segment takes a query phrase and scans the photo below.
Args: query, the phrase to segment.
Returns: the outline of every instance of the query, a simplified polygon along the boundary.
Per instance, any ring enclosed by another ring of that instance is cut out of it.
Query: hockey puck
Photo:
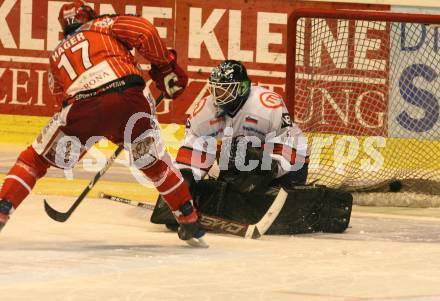
[[[394,181],[390,183],[389,182],[389,187],[391,192],[399,192],[401,190],[402,186],[402,182],[397,180],[395,181]]]

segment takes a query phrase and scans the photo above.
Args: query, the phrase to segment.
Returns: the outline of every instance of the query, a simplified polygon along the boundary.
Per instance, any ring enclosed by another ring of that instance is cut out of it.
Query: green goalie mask
[[[250,92],[251,82],[248,77],[246,69],[239,61],[231,60],[226,60],[212,70],[211,74],[208,80],[209,90],[213,98],[215,105],[220,108],[229,112],[230,112],[239,107],[247,98]]]

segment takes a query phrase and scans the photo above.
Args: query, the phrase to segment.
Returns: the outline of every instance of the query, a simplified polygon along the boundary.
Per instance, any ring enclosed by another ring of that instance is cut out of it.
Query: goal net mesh
[[[302,16],[300,12],[293,18],[294,46],[290,63],[294,65],[291,75],[294,84],[287,88],[290,96],[290,110],[295,121],[303,131],[308,140],[310,160],[308,181],[351,190],[370,189],[398,180],[423,186],[429,184],[431,193],[439,194],[436,188],[440,182],[439,104],[440,90],[440,39],[438,26],[416,16],[411,20],[399,21],[398,14],[384,12],[380,13],[340,11],[314,17],[309,13]]]

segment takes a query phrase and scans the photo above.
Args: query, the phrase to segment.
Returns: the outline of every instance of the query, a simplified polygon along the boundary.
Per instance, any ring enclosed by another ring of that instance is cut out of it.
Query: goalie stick
[[[49,217],[56,221],[61,222],[65,222],[71,215],[90,191],[115,161],[117,157],[122,151],[125,147],[123,145],[119,145],[117,149],[107,161],[105,165],[94,177],[69,209],[68,211],[64,212],[60,212],[52,208],[44,198],[44,206],[45,210]],[[156,106],[160,104],[165,95],[162,92],[155,101]]]
[[[269,209],[261,219],[255,224],[245,224],[213,216],[198,213],[201,225],[206,229],[219,233],[225,233],[247,238],[251,238],[256,239],[264,235],[277,217],[283,207],[287,197],[287,192],[281,188]],[[126,204],[143,208],[150,210],[154,210],[155,204],[140,202],[108,194],[102,192],[98,194],[100,198],[106,199]]]

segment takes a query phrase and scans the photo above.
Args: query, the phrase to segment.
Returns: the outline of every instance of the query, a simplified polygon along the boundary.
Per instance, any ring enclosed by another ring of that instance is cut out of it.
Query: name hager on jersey
[[[81,92],[89,91],[118,80],[123,80],[128,76],[136,76],[142,79],[142,74],[134,57],[130,52],[131,48],[136,48],[140,54],[154,64],[166,64],[171,60],[169,53],[164,44],[157,35],[151,34],[156,30],[153,25],[144,19],[133,16],[106,16],[91,21],[85,24],[74,33],[61,42],[50,56],[49,86],[59,102],[72,97]]]

